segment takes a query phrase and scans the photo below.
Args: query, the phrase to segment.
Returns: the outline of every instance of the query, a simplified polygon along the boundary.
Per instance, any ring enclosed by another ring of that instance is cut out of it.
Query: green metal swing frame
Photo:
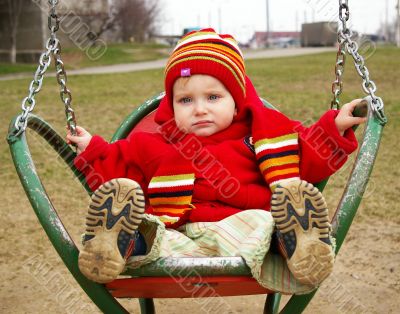
[[[77,262],[79,252],[61,221],[36,171],[29,149],[25,131],[18,135],[18,130],[15,123],[18,117],[14,117],[10,124],[7,138],[14,163],[22,185],[33,208],[41,224],[59,255],[73,276],[85,292],[104,313],[128,313],[106,286],[88,280],[80,273]],[[333,219],[334,233],[336,240],[336,254],[340,249],[356,213],[367,185],[377,154],[384,124],[376,115],[369,104],[368,119],[353,168]],[[250,271],[241,257],[210,257],[187,260],[172,258],[154,262],[139,269],[126,271],[125,275],[140,276],[186,276],[196,271],[196,275],[205,276],[223,275],[228,276],[244,276],[251,277]],[[91,191],[82,174],[72,165],[76,154],[64,140],[46,121],[30,113],[27,118],[27,127],[34,131],[44,139],[53,148],[69,167],[90,195]],[[264,313],[301,313],[310,302],[317,290],[305,295],[293,295],[280,312],[279,307],[281,295],[279,292],[268,294],[265,302]],[[122,123],[113,136],[111,141],[126,138],[135,126],[145,117],[157,108],[162,97],[160,94],[148,100],[131,113]],[[155,313],[155,308],[152,298],[139,298],[141,313]],[[318,189],[323,190],[327,180],[317,185]],[[267,101],[263,100],[266,106],[273,108]],[[172,269],[166,269],[166,265],[173,265]]]

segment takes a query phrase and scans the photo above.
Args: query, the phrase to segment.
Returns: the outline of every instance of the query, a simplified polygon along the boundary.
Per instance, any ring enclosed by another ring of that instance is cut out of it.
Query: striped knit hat
[[[165,89],[167,98],[171,101],[173,84],[179,77],[188,77],[192,75],[201,74],[213,76],[223,83],[234,99],[237,106],[243,103],[246,95],[245,65],[244,64],[243,56],[235,39],[230,35],[217,34],[213,28],[209,28],[198,31],[194,31],[187,34],[181,38],[171,55],[166,66],[165,73]]]

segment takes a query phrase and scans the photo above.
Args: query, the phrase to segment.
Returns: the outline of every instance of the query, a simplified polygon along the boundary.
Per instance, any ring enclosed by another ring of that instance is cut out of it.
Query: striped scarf
[[[169,58],[165,71],[165,96],[161,102],[154,119],[161,127],[162,132],[169,138],[172,132],[176,132],[172,102],[172,90],[174,82],[179,78],[199,74],[210,75],[221,81],[230,92],[235,101],[237,114],[234,120],[234,124],[240,123],[244,125],[249,125],[247,134],[252,136],[256,158],[261,172],[266,182],[272,191],[279,183],[299,178],[299,161],[298,138],[294,122],[275,110],[265,108],[258,95],[250,79],[246,76],[243,56],[236,41],[229,35],[219,35],[212,29],[206,29],[190,33],[180,40]],[[159,172],[151,181],[149,188],[150,203],[168,226],[178,223],[180,218],[186,217],[192,207],[191,200],[195,178],[192,172],[185,170],[174,169],[173,174],[170,167],[165,173]],[[230,138],[228,129],[201,140],[214,142],[223,141]],[[177,161],[170,159],[173,165]],[[179,142],[180,138],[173,140]]]

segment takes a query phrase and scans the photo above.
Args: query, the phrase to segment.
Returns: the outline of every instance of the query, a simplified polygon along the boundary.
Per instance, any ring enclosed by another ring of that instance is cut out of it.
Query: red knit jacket
[[[234,135],[228,140],[225,132],[223,140],[207,142],[206,138],[202,140],[200,148],[193,146],[193,137],[188,137],[180,145],[179,149],[168,141],[159,133],[150,133],[138,132],[127,138],[110,144],[99,136],[94,136],[85,151],[75,159],[75,166],[85,175],[91,189],[95,190],[103,183],[114,178],[125,177],[130,178],[138,182],[144,190],[145,196],[149,195],[148,187],[151,180],[159,174],[171,173],[169,174],[193,173],[195,178],[191,202],[193,208],[179,224],[189,221],[195,222],[204,221],[218,221],[245,209],[260,209],[269,210],[271,192],[260,172],[256,159],[250,135],[244,137],[242,132],[230,132]],[[357,141],[352,130],[348,129],[342,137],[333,123],[338,111],[329,110],[312,127],[304,127],[298,122],[291,120],[299,137],[300,173],[301,178],[309,182],[316,183],[330,176],[344,164],[348,155],[357,148]],[[205,153],[192,160],[188,157],[195,148]],[[207,157],[212,156],[213,167],[207,168]],[[146,212],[156,214],[148,202]],[[232,186],[237,182],[241,183],[235,186],[232,193]],[[232,180],[226,180],[227,176]]]

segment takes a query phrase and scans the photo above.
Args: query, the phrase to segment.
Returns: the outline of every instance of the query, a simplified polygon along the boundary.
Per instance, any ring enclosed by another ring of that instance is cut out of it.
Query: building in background
[[[292,47],[300,45],[300,32],[292,31],[280,31],[266,32],[256,31],[249,42],[249,47],[254,49],[258,49],[267,47],[284,48]]]
[[[96,40],[95,35],[91,30],[100,28],[102,22],[108,18],[109,12],[109,0],[71,0],[69,1],[59,1],[57,8],[57,13],[61,20],[60,28],[57,32],[57,36],[62,43],[62,47],[68,47],[74,45],[80,47],[84,47],[92,43]],[[43,51],[50,32],[48,28],[48,14],[49,8],[47,0],[11,0],[21,3],[21,8],[18,12],[18,25],[16,35],[16,62],[36,62]],[[12,19],[16,18],[17,12],[10,14],[8,1],[0,0],[0,62],[6,62],[10,60],[11,43],[10,36],[12,32]],[[102,35],[103,38],[112,37],[114,36],[110,33]]]
[[[338,22],[316,22],[314,23],[306,23],[302,24],[301,33],[301,47],[318,47],[322,46],[326,47],[331,46],[335,46],[337,42],[337,36]]]
[[[16,36],[17,61],[24,62],[31,62],[39,56],[39,52],[44,48],[44,27],[45,27],[43,14],[39,7],[31,1],[27,0],[21,1],[21,10],[15,10],[18,12],[9,12],[9,2],[4,0],[0,2],[0,61],[5,62],[10,60],[10,56],[12,44],[11,36],[12,36],[15,15],[18,15],[18,24]]]
[[[317,22],[315,23],[308,23],[302,24],[301,32],[289,31],[255,32],[249,43],[249,48],[258,49],[267,47],[276,48],[284,48],[300,46],[305,47],[336,46],[337,40],[337,32],[338,22]]]

